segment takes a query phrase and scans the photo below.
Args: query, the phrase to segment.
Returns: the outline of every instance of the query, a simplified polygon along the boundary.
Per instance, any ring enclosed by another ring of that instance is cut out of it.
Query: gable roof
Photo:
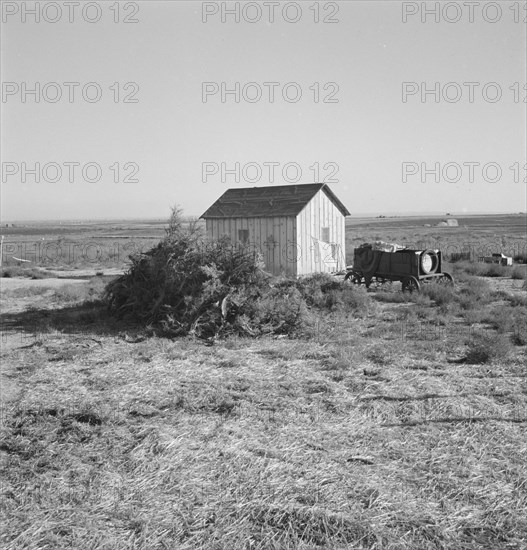
[[[234,218],[288,216],[297,216],[320,189],[326,194],[344,216],[350,215],[347,209],[326,184],[320,183],[308,184],[242,188],[229,189],[200,217],[205,219],[210,218]]]

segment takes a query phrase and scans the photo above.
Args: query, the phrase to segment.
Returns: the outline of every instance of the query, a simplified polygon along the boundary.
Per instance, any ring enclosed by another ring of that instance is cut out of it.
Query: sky
[[[527,31],[523,2],[481,2],[469,9],[466,1],[445,3],[384,1],[216,2],[185,1],[100,2],[2,2],[1,51],[2,102],[1,107],[1,220],[164,218],[176,203],[189,215],[201,215],[227,188],[326,182],[353,215],[442,212],[461,213],[526,211]]]

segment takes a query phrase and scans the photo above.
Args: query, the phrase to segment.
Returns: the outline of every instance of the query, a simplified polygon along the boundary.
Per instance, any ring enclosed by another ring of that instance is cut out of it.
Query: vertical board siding
[[[319,191],[297,217],[297,241],[301,247],[302,253],[297,262],[297,275],[303,275],[320,271],[330,272],[336,269],[341,269],[345,267],[345,218],[333,202],[323,191]],[[330,260],[332,256],[331,244],[322,245],[320,262],[317,262],[316,242],[321,238],[321,227],[329,227],[329,242],[337,246],[337,262],[324,262],[325,258]]]
[[[233,245],[239,242],[238,233],[239,229],[249,229],[249,242],[251,246],[262,254],[266,266],[266,270],[276,275],[284,274],[295,277],[297,273],[297,262],[294,255],[294,247],[296,243],[296,221],[294,217],[277,216],[265,218],[242,218],[206,219],[206,226],[208,240],[218,240],[224,237],[229,237]]]

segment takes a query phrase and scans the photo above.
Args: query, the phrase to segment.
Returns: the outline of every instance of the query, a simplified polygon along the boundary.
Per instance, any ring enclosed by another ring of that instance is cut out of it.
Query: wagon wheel
[[[414,277],[409,276],[402,279],[402,291],[404,292],[408,292],[413,293],[411,292],[417,291],[416,292],[420,290],[420,285],[418,280]]]
[[[362,284],[363,280],[362,273],[354,270],[348,272],[345,277],[345,280],[349,280],[354,284],[358,285]]]
[[[442,274],[437,280],[438,283],[443,285],[452,286],[454,285],[454,280],[451,274],[447,273],[448,272],[443,272]]]

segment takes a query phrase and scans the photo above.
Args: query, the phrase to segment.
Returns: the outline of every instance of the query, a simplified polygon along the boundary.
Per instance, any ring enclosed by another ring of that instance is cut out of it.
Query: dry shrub
[[[432,302],[430,298],[430,297],[424,295],[420,292],[418,293],[413,293],[413,295],[411,295],[411,300],[417,307],[416,306],[416,311],[420,310],[418,309],[425,310],[427,309],[431,306]]]
[[[504,334],[511,330],[512,320],[511,312],[510,308],[500,306],[498,307],[494,307],[482,320],[483,322],[488,324],[500,334]]]
[[[267,333],[280,334],[299,334],[309,329],[312,324],[307,305],[297,288],[280,286],[273,288],[260,290],[255,297],[254,289],[242,289],[233,296],[232,300],[236,305],[236,310],[242,313],[232,319],[233,332],[250,334],[254,336]]]
[[[513,327],[512,342],[518,346],[523,346],[527,345],[527,318],[519,318],[514,320]]]
[[[371,310],[373,305],[371,300],[365,288],[356,288],[347,286],[340,295],[340,307],[345,309],[347,311],[351,310],[358,314],[362,315],[365,314]],[[375,308],[373,311],[377,311]]]
[[[469,274],[464,271],[460,271],[455,269],[453,271],[455,278],[456,284],[466,283],[476,278],[474,276]]]
[[[523,308],[515,308],[512,315],[511,320],[510,328],[512,332],[512,340],[515,345],[522,346],[527,345],[527,309]]]
[[[462,261],[454,263],[454,271],[457,280],[459,279],[458,275],[463,273],[474,276],[489,277],[501,277],[510,275],[510,272],[508,268],[499,264],[477,262]]]
[[[452,266],[454,274],[455,274],[456,280],[460,281],[460,276],[468,275],[473,276],[477,275],[481,275],[481,264],[465,260],[455,262]]]
[[[376,292],[373,296],[375,300],[379,302],[390,303],[404,303],[409,302],[411,298],[415,296],[411,296],[407,293],[399,292],[392,292],[381,290]],[[414,294],[417,295],[417,293]]]
[[[421,291],[422,295],[426,296],[435,301],[438,306],[446,306],[453,303],[456,298],[456,291],[452,285],[446,285],[435,282],[431,282],[423,285]]]
[[[483,269],[482,276],[493,277],[500,277],[509,275],[510,271],[504,266],[497,264],[482,264],[486,266],[486,269]]]
[[[527,279],[527,266],[523,265],[517,265],[512,268],[510,275],[512,280],[513,279],[519,280],[526,279]]]
[[[477,311],[467,312],[465,319],[470,323],[485,323],[491,326],[499,335],[510,335],[513,343],[517,345],[522,346],[527,343],[527,309],[520,307],[513,308],[509,307],[500,306],[494,308],[487,312]]]
[[[527,295],[522,295],[516,294],[512,295],[508,294],[505,299],[509,301],[509,302],[512,307],[527,307]]]
[[[471,364],[486,364],[498,360],[503,360],[508,356],[511,350],[510,339],[504,334],[495,334],[477,331],[473,333],[467,343],[468,350],[463,362]]]
[[[492,298],[492,290],[487,282],[477,277],[470,277],[467,281],[467,285],[458,292],[457,297],[457,301],[461,308],[461,309],[466,310],[486,304],[490,302]]]
[[[365,289],[357,287],[343,280],[339,280],[327,273],[318,273],[301,278],[296,283],[296,287],[308,305],[320,309],[332,311],[336,310],[357,311],[364,311],[368,309],[371,304],[370,298]]]
[[[322,309],[326,309],[330,310],[335,308],[338,304],[340,294],[343,288],[343,284],[339,281],[327,274],[322,273],[315,274],[300,278],[295,285],[308,305]]]
[[[463,311],[462,310],[461,314],[464,319],[469,326],[477,324],[483,323],[486,316],[485,311],[477,309],[467,309]]]

